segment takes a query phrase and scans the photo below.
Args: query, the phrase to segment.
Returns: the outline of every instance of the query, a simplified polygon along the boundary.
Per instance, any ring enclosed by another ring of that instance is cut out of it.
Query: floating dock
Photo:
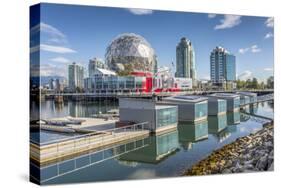
[[[58,132],[64,132],[60,130],[73,130],[77,133],[83,133],[79,135],[71,136],[65,138],[42,143],[31,142],[30,147],[31,159],[36,163],[43,164],[62,159],[71,157],[89,151],[102,148],[122,142],[134,139],[139,138],[147,137],[149,134],[149,130],[145,129],[147,122],[140,123],[121,127],[117,128],[108,128],[108,125],[115,124],[116,120],[107,120],[92,118],[83,118],[84,122],[79,125],[56,126],[54,125],[40,125],[40,129],[50,130]],[[63,121],[67,118],[58,118],[56,119],[52,119],[52,121]]]

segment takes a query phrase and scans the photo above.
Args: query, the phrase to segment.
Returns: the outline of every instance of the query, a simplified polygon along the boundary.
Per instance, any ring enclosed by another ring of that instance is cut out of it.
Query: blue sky
[[[171,62],[175,62],[176,46],[182,36],[190,39],[195,49],[196,57],[196,65],[198,78],[209,78],[209,55],[213,48],[219,45],[225,48],[236,56],[237,74],[241,79],[256,77],[262,80],[273,74],[273,64],[274,60],[273,47],[273,18],[260,17],[196,13],[135,9],[113,8],[86,6],[79,6],[48,4],[44,4],[41,8],[41,23],[32,25],[33,31],[41,31],[41,39],[40,48],[33,46],[31,51],[36,55],[36,50],[40,50],[41,75],[58,75],[67,76],[66,68],[68,64],[74,61],[87,66],[89,59],[96,57],[104,59],[105,50],[111,40],[121,33],[130,32],[138,34],[144,37],[151,45],[157,54],[159,66],[167,66],[172,67]]]

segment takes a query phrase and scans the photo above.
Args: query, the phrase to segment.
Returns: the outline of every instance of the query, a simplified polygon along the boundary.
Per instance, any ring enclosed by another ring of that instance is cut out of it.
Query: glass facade
[[[218,113],[222,112],[226,112],[227,104],[228,103],[224,100],[219,100],[218,103]]]
[[[208,135],[208,121],[204,121],[196,124],[194,124],[195,128],[195,139],[204,137],[204,136]]]
[[[235,56],[230,54],[226,54],[226,80],[229,81],[235,81],[236,79],[236,63],[235,63],[236,61]]]
[[[253,103],[257,101],[257,97],[255,96],[251,96],[250,98],[250,102]]]
[[[192,78],[194,81],[196,78],[195,59],[195,54],[191,41],[183,37],[176,47],[176,71],[175,75],[176,77],[187,78]]]
[[[178,148],[178,131],[175,131],[170,133],[158,136],[157,135],[156,141],[157,151],[157,155],[161,155],[166,154],[170,151],[172,151]]]
[[[227,114],[227,123],[228,125],[232,125],[240,123],[240,112],[238,111],[230,113]]]
[[[247,104],[250,102],[250,98],[247,96],[244,96],[240,97],[240,102],[242,105]]]
[[[208,106],[207,107],[207,102],[203,102],[205,103],[199,103],[195,104],[195,119],[207,116],[208,114],[207,110]]]
[[[105,91],[125,90],[140,90],[144,88],[142,87],[146,87],[142,84],[144,83],[146,78],[144,77],[124,76],[117,76],[111,75],[113,76],[96,76],[92,78],[87,78],[85,81],[85,87],[89,92],[107,90]]]
[[[172,108],[168,108],[158,109],[156,112],[157,123],[156,127],[158,127],[156,128],[169,125],[177,123],[178,112],[176,107],[170,107]]]
[[[238,97],[233,100],[233,105],[234,109],[237,108],[239,108],[240,104],[240,98]]]
[[[228,51],[221,47],[217,47],[211,52],[210,59],[210,76],[213,83],[222,83],[225,81],[235,81],[236,79],[236,60],[235,56],[229,53]]]
[[[211,78],[212,82],[217,83],[221,83],[226,80],[225,75],[225,53],[224,51],[216,50],[218,51],[214,51],[211,53],[210,60],[211,64],[210,68]]]
[[[74,64],[68,65],[68,86],[71,91],[75,91],[77,87],[78,88],[83,88],[84,86],[84,68],[81,66],[76,64],[76,63],[72,63]]]
[[[225,114],[226,115],[222,115],[218,116],[218,129],[219,131],[224,129],[225,127],[226,129],[227,123],[227,115]]]

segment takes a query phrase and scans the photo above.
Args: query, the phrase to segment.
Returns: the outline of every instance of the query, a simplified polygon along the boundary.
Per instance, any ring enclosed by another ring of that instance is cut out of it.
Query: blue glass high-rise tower
[[[195,54],[191,41],[183,37],[176,47],[176,71],[175,76],[178,77],[186,78],[190,78],[193,80],[193,84],[196,79],[195,57]]]
[[[214,83],[222,83],[226,81],[235,81],[236,79],[236,59],[234,55],[230,53],[225,49],[221,47],[217,47],[211,52],[210,59],[210,73],[211,81]]]

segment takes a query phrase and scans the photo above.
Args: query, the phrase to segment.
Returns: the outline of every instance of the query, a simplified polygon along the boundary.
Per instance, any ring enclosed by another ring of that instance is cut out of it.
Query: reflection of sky
[[[131,158],[129,162],[135,162],[139,165],[128,165],[122,157],[108,160],[104,162],[100,163],[55,179],[48,183],[69,183],[93,181],[119,180],[134,179],[140,179],[162,177],[168,177],[179,176],[183,169],[191,167],[195,163],[202,159],[213,151],[223,146],[236,140],[237,138],[248,135],[259,130],[263,127],[262,124],[251,120],[244,121],[236,125],[232,124],[233,125],[228,124],[225,129],[215,134],[209,134],[207,139],[191,143],[193,147],[188,149],[184,148],[184,144],[182,142],[185,136],[187,141],[190,135],[181,134],[179,133],[182,140],[181,142],[175,143],[180,149],[172,155],[167,156],[156,163],[146,163],[143,161],[139,161],[136,157],[135,159]],[[147,158],[154,157],[149,155],[155,155],[155,152],[146,152],[142,154]],[[162,145],[160,139],[150,150],[156,150],[158,144]],[[266,103],[262,106],[257,107],[268,108]],[[189,126],[188,123],[182,126]],[[191,131],[196,129],[187,129]],[[213,122],[219,122],[218,120]],[[118,161],[122,159],[122,162]]]
[[[116,109],[117,107],[117,103],[113,103],[111,102],[110,104],[102,101],[100,101],[96,103],[86,102],[88,103],[75,102],[69,101],[62,104],[57,104],[52,101],[42,101],[41,104],[41,117],[44,118],[65,117],[65,116],[80,117],[92,117],[92,115],[101,113],[105,113],[110,110],[112,109]]]
[[[140,179],[151,178],[155,178],[157,177],[156,174],[155,170],[149,169],[139,169],[137,170],[130,175],[129,174],[128,179]]]
[[[259,103],[258,106],[257,111],[254,113],[256,114],[271,118],[274,118],[274,109],[273,105],[268,102],[262,102],[264,103]]]

